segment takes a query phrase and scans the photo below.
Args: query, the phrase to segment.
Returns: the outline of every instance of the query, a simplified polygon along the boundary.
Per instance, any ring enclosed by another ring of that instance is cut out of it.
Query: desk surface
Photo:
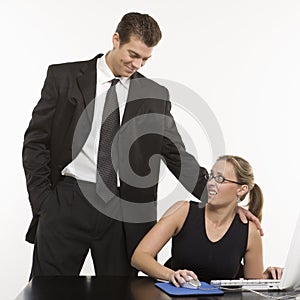
[[[123,277],[111,277],[107,276],[91,277],[86,277],[82,276],[74,277],[36,277],[28,284],[16,299],[17,300],[99,300],[103,299],[108,300],[173,300],[171,299],[192,300],[200,299],[203,300],[217,300],[221,299],[226,300],[248,300],[267,299],[249,292],[245,292],[225,293],[224,296],[213,296],[209,297],[205,296],[191,297],[176,297],[172,298],[153,285],[155,282],[152,278],[144,277],[131,278]],[[283,293],[273,292],[268,294],[275,296],[284,295]]]

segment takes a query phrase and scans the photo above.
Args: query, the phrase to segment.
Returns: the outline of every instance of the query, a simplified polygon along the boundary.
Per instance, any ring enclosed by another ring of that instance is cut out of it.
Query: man
[[[96,274],[123,275],[136,274],[129,264],[133,250],[144,235],[156,222],[156,199],[160,160],[161,155],[167,166],[188,190],[200,199],[201,195],[206,184],[207,171],[198,165],[194,157],[187,153],[170,112],[171,107],[167,89],[148,79],[136,71],[151,57],[153,48],[161,38],[161,31],[155,20],[147,14],[129,13],[122,18],[112,38],[113,48],[105,55],[101,54],[89,61],[53,65],[49,67],[40,100],[34,110],[30,124],[25,134],[23,152],[23,161],[33,218],[26,236],[26,240],[35,244],[31,276],[44,275],[78,275],[90,248]],[[117,101],[116,106],[108,107],[113,101]]]

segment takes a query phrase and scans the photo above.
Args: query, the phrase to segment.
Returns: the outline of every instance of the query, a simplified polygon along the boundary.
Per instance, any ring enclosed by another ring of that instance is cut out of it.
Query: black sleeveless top
[[[173,270],[186,269],[194,271],[200,280],[208,282],[212,279],[231,279],[235,278],[239,270],[241,261],[245,254],[247,246],[248,234],[248,224],[242,223],[238,215],[236,215],[228,230],[222,238],[215,242],[211,242],[207,237],[205,225],[205,209],[199,207],[199,203],[191,201],[188,214],[182,229],[177,236],[173,237],[172,242],[172,252],[171,267]]]

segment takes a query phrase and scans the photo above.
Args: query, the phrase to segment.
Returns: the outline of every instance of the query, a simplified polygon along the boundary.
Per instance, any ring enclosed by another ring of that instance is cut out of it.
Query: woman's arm
[[[189,280],[188,275],[197,280],[197,276],[192,271],[182,270],[175,271],[162,265],[155,260],[155,258],[159,252],[168,241],[180,231],[187,216],[189,208],[189,202],[185,201],[180,201],[171,206],[159,221],[146,235],[139,244],[135,250],[131,260],[132,266],[140,270],[151,277],[172,282],[175,286],[179,286],[178,282],[182,284],[183,282],[182,277],[187,281]]]
[[[249,222],[248,244],[247,247],[246,253],[244,259],[244,277],[253,279],[254,278],[263,278],[263,259],[262,240],[259,232],[257,228],[253,222]]]

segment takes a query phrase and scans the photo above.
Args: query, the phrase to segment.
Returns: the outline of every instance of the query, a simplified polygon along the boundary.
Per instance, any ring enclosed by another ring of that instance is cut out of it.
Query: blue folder
[[[159,288],[165,292],[166,293],[172,296],[178,296],[199,295],[223,295],[224,293],[223,291],[205,282],[201,282],[201,287],[198,289],[192,289],[181,287],[176,287],[172,284],[171,283],[159,282],[155,283],[155,286]]]

